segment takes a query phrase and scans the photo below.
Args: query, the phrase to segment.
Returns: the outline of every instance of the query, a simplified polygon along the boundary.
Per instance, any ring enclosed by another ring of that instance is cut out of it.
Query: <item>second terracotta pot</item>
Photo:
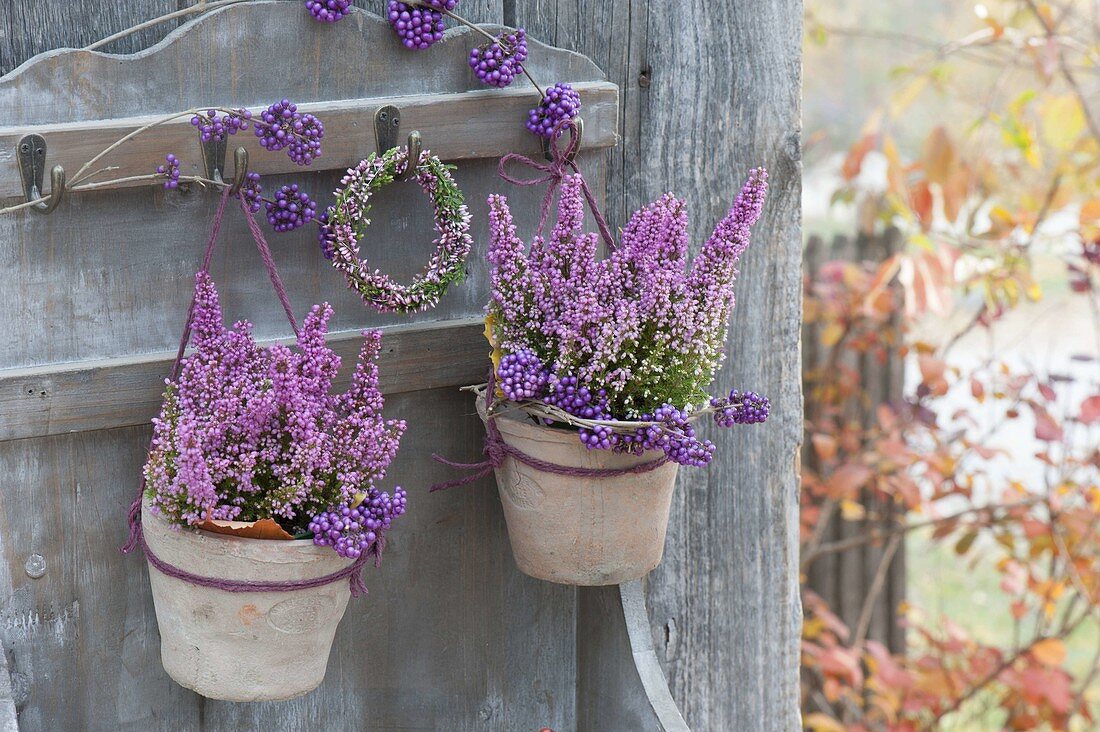
[[[495,472],[514,557],[520,570],[532,577],[558,583],[585,586],[613,585],[642,577],[661,563],[671,502],[679,465],[669,462],[651,471],[604,478],[565,476],[539,470],[508,456]],[[494,419],[504,442],[526,454],[556,465],[589,469],[627,468],[659,459],[663,453],[651,452],[638,456],[586,449],[574,431],[539,426],[518,411]],[[478,404],[480,414],[485,418],[484,404]]]

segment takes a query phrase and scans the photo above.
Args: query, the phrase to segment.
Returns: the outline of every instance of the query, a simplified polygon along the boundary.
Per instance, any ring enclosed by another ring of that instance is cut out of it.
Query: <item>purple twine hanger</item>
[[[548,184],[541,208],[537,234],[542,236],[557,189],[570,169],[579,178],[581,189],[607,247],[614,249],[616,245],[606,221],[596,202],[593,194],[575,162],[575,157],[580,145],[580,128],[574,120],[566,119],[556,125],[550,145],[552,159],[549,164],[541,163],[519,154],[509,153],[501,158],[498,169],[501,178],[516,185],[532,186],[544,183]],[[504,441],[492,415],[487,415],[484,448],[486,460],[475,463],[464,463],[452,461],[438,454],[433,454],[433,459],[450,467],[473,472],[465,477],[431,485],[430,493],[469,484],[488,476],[503,464],[506,457],[511,457],[528,466],[540,471],[558,475],[596,479],[651,472],[669,461],[664,457],[628,468],[610,469],[597,469],[563,466],[531,456]],[[529,179],[517,178],[507,173],[506,166],[511,162],[515,162],[542,172],[541,176]],[[486,393],[487,403],[495,391],[495,371],[490,368]],[[571,131],[570,141],[563,151],[559,144],[560,134],[567,129]]]
[[[129,538],[120,551],[127,554],[140,547],[151,565],[164,574],[197,585],[232,592],[276,592],[315,588],[345,579],[349,581],[351,592],[354,598],[368,593],[360,572],[369,557],[373,555],[377,566],[380,561],[383,546],[381,540],[375,542],[351,565],[334,573],[310,579],[289,581],[247,581],[216,578],[193,574],[168,563],[156,556],[146,542],[141,525],[141,506],[146,483],[143,475],[137,494],[128,511]],[[300,333],[286,289],[279,275],[268,245],[258,224],[242,199],[240,205],[273,286],[296,336]],[[230,193],[227,186],[219,201],[200,271],[208,273]],[[172,380],[177,379],[187,345],[190,339],[197,297],[197,292],[192,296],[182,337],[172,369]]]
[[[537,470],[557,475],[598,479],[650,472],[667,463],[669,459],[664,456],[649,462],[626,468],[590,468],[563,466],[531,456],[504,441],[496,424],[496,417],[487,414],[484,453],[487,459],[477,463],[463,463],[451,461],[437,454],[431,455],[435,461],[457,469],[475,471],[465,477],[431,485],[430,493],[469,484],[488,476],[503,464],[506,457],[511,457]],[[495,373],[490,369],[486,391],[487,402],[495,390]]]
[[[609,249],[616,249],[616,242],[591,190],[575,162],[575,158],[581,143],[580,128],[573,119],[564,119],[555,126],[550,144],[551,162],[542,163],[516,153],[509,153],[503,156],[499,162],[498,171],[501,178],[510,183],[521,186],[531,186],[548,183],[547,189],[541,206],[537,235],[542,236],[556,192],[566,174],[571,170],[578,177],[582,191],[604,241]],[[541,176],[534,178],[517,178],[507,173],[506,166],[511,162],[515,162],[542,172]],[[568,144],[563,151],[559,144],[560,135],[568,128],[572,133]]]

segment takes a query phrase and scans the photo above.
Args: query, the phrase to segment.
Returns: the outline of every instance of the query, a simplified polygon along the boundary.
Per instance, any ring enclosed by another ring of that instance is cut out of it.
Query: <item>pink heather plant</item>
[[[584,202],[579,177],[566,177],[562,182],[557,223],[548,240],[536,235],[529,248],[517,237],[506,199],[498,194],[489,198],[491,299],[488,309],[493,336],[502,356],[497,376],[506,397],[514,401],[539,400],[586,419],[654,421],[661,425],[624,432],[602,427],[580,429],[581,440],[589,447],[637,453],[649,449],[663,449],[670,459],[682,464],[702,465],[709,461],[715,446],[697,439],[687,418],[701,406],[709,408],[720,426],[764,421],[768,411],[768,400],[752,392],[735,392],[706,404],[707,389],[723,359],[739,259],[750,243],[750,229],[760,216],[767,187],[765,170],[755,169],[730,210],[689,266],[686,208],[670,193],[635,213],[622,233],[619,245],[606,258],[598,258],[598,235],[583,232]]]
[[[226,330],[216,289],[207,272],[196,274],[196,299],[191,342],[195,352],[184,359],[178,380],[169,380],[145,469],[146,495],[154,511],[180,524],[197,524],[209,519],[253,521],[271,517],[293,535],[309,531],[317,544],[334,546],[342,556],[358,556],[378,541],[391,520],[404,512],[405,492],[397,487],[391,497],[376,487],[396,453],[406,426],[403,421],[383,420],[376,359],[382,342],[380,331],[366,331],[350,388],[344,394],[329,394],[341,360],[326,344],[327,324],[333,313],[328,303],[314,306],[302,325],[295,350],[282,344],[263,349],[253,339],[250,322],[240,321]]]

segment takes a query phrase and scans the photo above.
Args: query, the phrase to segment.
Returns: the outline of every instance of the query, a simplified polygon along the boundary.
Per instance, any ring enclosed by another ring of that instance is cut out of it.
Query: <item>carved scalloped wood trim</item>
[[[523,125],[527,111],[537,102],[537,93],[525,79],[504,90],[488,89],[477,82],[467,65],[469,50],[482,39],[468,27],[449,29],[443,41],[424,51],[410,51],[401,45],[384,19],[358,9],[338,24],[316,24],[297,2],[259,0],[225,7],[185,23],[160,42],[135,54],[119,55],[63,48],[38,55],[0,79],[0,108],[9,110],[0,129],[0,199],[22,196],[14,150],[21,136],[35,131],[47,138],[47,165],[61,164],[70,172],[135,127],[169,114],[211,105],[260,108],[284,96],[287,74],[295,74],[296,103],[320,115],[326,126],[325,154],[309,168],[298,168],[285,155],[263,152],[250,132],[238,134],[229,143],[250,148],[252,169],[267,174],[349,167],[374,150],[373,112],[386,103],[402,109],[402,131],[421,130],[427,147],[445,159],[490,158],[511,151],[538,155],[542,145]],[[531,40],[528,70],[545,83],[572,82],[583,95],[586,149],[608,147],[617,144],[618,90],[587,57]],[[103,163],[117,167],[110,177],[147,174],[171,151],[191,165],[200,159],[195,134],[185,118],[147,131],[111,154]],[[485,25],[490,34],[500,26]]]

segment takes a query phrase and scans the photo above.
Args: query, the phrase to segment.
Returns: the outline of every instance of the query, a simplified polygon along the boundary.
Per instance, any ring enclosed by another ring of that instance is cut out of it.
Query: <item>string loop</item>
[[[571,171],[578,178],[582,192],[602,237],[609,250],[616,248],[616,242],[588,184],[575,161],[580,144],[580,128],[573,119],[565,119],[556,124],[550,144],[551,159],[549,163],[542,163],[517,153],[508,153],[501,158],[498,167],[498,173],[503,180],[518,186],[534,186],[548,183],[541,207],[537,234],[542,237],[556,192],[565,176]],[[513,162],[530,168],[542,174],[529,178],[517,177],[507,172],[507,165]],[[563,149],[559,140],[567,128],[571,131],[569,141]]]
[[[349,581],[352,595],[356,597],[366,594],[367,590],[361,576],[361,571],[368,557],[375,556],[376,567],[380,559],[382,547],[380,542],[373,543],[364,554],[346,568],[324,576],[297,581],[246,581],[209,577],[195,574],[170,564],[156,556],[146,542],[141,525],[141,511],[146,482],[143,474],[137,494],[128,510],[129,538],[120,549],[125,555],[140,547],[150,565],[166,575],[197,585],[232,592],[273,592],[315,588],[345,579]],[[277,296],[296,336],[299,335],[299,328],[290,303],[288,294],[282,281],[263,233],[245,202],[241,198],[240,205]],[[208,274],[231,190],[226,186],[219,201],[199,272]],[[197,299],[197,291],[192,294],[183,333],[171,371],[172,381],[178,379],[183,357],[191,335]]]

